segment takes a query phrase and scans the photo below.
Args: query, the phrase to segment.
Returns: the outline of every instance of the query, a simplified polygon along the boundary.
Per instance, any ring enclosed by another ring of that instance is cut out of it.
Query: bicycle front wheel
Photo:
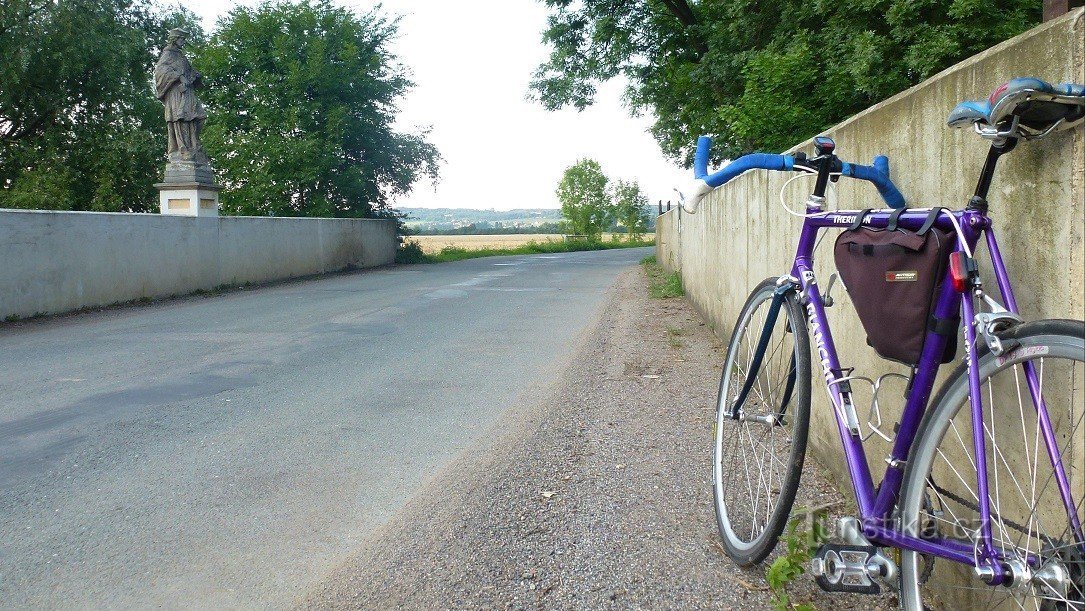
[[[1049,609],[1085,611],[1085,542],[1081,531],[1085,521],[1085,322],[1058,320],[1021,324],[1002,339],[1019,345],[999,357],[984,349],[978,359],[984,415],[983,425],[992,543],[1014,583],[992,586],[980,580],[971,566],[909,552],[901,553],[902,599],[905,609]],[[947,380],[926,415],[910,457],[899,506],[902,526],[910,535],[947,541],[978,557],[981,546],[977,456],[974,448],[967,368],[962,364]],[[1072,502],[1063,498],[1053,464],[1061,461]],[[1044,426],[1033,396],[1041,396],[1051,427]],[[1034,383],[1029,385],[1028,369],[1034,370]]]
[[[714,437],[714,500],[719,530],[726,552],[738,565],[747,566],[761,562],[774,548],[789,516],[798,486],[806,450],[810,405],[811,363],[809,341],[802,309],[796,291],[791,290],[778,297],[775,277],[762,282],[749,297],[732,332],[720,382]],[[760,366],[753,372],[759,345],[763,348]],[[745,388],[746,398],[735,407]],[[776,308],[775,320],[767,324]]]

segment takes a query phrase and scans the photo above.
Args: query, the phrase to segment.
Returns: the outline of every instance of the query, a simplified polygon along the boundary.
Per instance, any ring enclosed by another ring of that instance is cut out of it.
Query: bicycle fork
[[[771,335],[788,292],[795,290],[795,286],[789,282],[780,282],[774,291],[772,299],[746,378],[737,398],[729,408],[728,417],[735,420],[742,419],[741,407],[745,402],[759,374],[766,350],[771,339]],[[796,379],[796,366],[794,353],[792,353],[789,366],[788,376],[783,397],[778,412],[759,416],[766,419],[765,424],[781,425],[784,416],[793,391]]]

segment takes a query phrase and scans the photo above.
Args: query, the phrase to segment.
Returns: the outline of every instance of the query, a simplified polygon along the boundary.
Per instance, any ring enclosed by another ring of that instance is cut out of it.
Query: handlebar
[[[843,163],[842,175],[870,182],[874,185],[882,198],[890,208],[905,208],[906,200],[889,177],[889,164],[887,156],[878,155],[874,158],[872,167],[858,164]]]
[[[694,160],[694,181],[681,191],[682,206],[687,212],[694,213],[699,203],[707,194],[745,172],[752,169],[762,169],[778,171],[816,171],[801,158],[798,164],[794,155],[754,153],[740,157],[713,174],[708,174],[707,168],[712,138],[703,135],[698,140]],[[871,166],[842,162],[840,175],[872,182],[887,205],[892,208],[903,208],[906,202],[904,197],[890,179],[889,174],[888,158],[884,156],[876,156]]]

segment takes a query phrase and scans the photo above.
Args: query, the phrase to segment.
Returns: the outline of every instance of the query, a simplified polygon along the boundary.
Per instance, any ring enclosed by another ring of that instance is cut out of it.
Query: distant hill
[[[405,224],[413,233],[421,235],[446,234],[501,234],[524,233],[562,233],[560,209],[538,208],[505,210],[453,208],[399,208],[400,212],[407,214]],[[649,206],[649,231],[654,231],[655,219],[655,206]],[[607,231],[614,231],[615,227],[609,227]]]
[[[463,231],[482,233],[494,230],[513,232],[519,230],[530,233],[536,233],[541,228],[551,231],[556,231],[556,224],[561,221],[560,209],[519,209],[507,210],[452,208],[399,208],[400,211],[408,215],[404,224],[417,233]]]

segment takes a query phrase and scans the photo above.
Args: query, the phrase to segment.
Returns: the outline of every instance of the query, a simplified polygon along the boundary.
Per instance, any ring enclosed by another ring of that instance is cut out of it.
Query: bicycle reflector
[[[949,261],[949,268],[954,290],[959,293],[963,293],[969,289],[973,284],[974,279],[978,276],[978,268],[975,259],[967,256],[962,252],[956,251],[950,254]]]

